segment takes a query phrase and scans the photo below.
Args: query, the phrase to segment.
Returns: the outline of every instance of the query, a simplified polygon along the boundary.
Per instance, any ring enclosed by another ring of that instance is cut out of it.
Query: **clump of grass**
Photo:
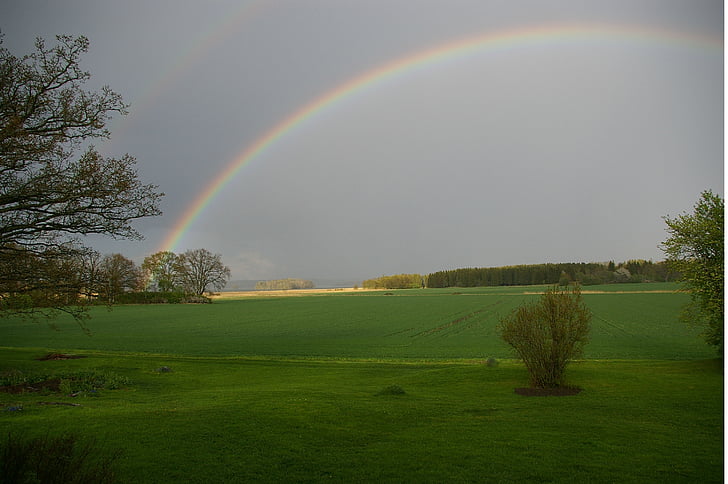
[[[81,442],[77,436],[70,434],[54,437],[47,436],[31,438],[9,433],[4,442],[0,443],[0,482],[21,482],[64,483],[68,482],[105,484],[115,482],[115,476],[112,466],[119,456],[119,452],[108,453],[99,448],[95,441]]]
[[[398,385],[394,384],[386,387],[376,394],[379,395],[402,395],[406,394],[405,390],[400,386]]]
[[[82,370],[70,372],[46,373],[27,373],[17,370],[10,370],[0,375],[0,387],[24,385],[33,392],[32,386],[57,387],[56,391],[68,394],[85,392],[91,394],[95,393],[99,390],[116,390],[130,385],[131,381],[126,377],[108,371]]]
[[[31,384],[40,382],[50,378],[49,374],[29,374],[17,369],[11,369],[0,374],[0,386],[11,386],[25,384]]]
[[[88,392],[101,389],[110,390],[114,390],[122,388],[131,384],[131,381],[127,378],[108,371],[96,371],[90,370],[88,371],[79,371],[62,373],[58,375],[63,381],[67,381],[71,392]]]

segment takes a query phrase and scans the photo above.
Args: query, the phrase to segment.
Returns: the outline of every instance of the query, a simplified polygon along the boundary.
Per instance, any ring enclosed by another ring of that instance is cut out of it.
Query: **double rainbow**
[[[270,129],[233,159],[193,200],[160,246],[159,250],[175,251],[186,233],[215,197],[241,172],[242,168],[262,155],[267,149],[300,125],[312,119],[318,114],[355,94],[375,87],[392,78],[428,68],[448,60],[455,60],[473,55],[523,47],[546,45],[560,42],[577,43],[592,41],[608,42],[623,41],[639,44],[647,43],[678,46],[710,51],[722,54],[723,38],[636,26],[596,25],[560,25],[510,30],[466,38],[425,50],[400,58],[371,70],[336,87],[293,112]]]

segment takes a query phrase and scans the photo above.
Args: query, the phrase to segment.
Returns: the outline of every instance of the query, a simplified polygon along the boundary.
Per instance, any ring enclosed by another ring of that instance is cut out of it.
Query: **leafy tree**
[[[172,291],[174,287],[176,276],[177,255],[170,251],[160,251],[145,258],[141,266],[146,288],[148,289],[152,288],[163,292]]]
[[[41,255],[29,251],[17,250],[14,256],[3,259],[0,269],[0,313],[5,312],[28,316],[33,316],[39,314],[51,314],[55,311],[67,312],[79,320],[84,317],[84,308],[79,303],[79,295],[83,286],[82,277],[83,268],[78,258],[68,256],[69,252],[78,250],[64,247],[59,250],[48,249]]]
[[[674,218],[664,217],[669,235],[662,245],[669,267],[680,274],[680,279],[691,296],[691,302],[682,314],[684,320],[706,326],[704,334],[707,343],[715,347],[723,355],[724,303],[724,203],[722,198],[708,190],[703,192],[692,214],[685,213]]]
[[[209,288],[216,290],[224,288],[231,275],[230,269],[222,264],[221,254],[213,254],[205,249],[197,249],[195,250],[189,250],[178,256],[175,268],[180,285],[188,292],[198,295],[202,295]]]
[[[498,329],[503,339],[514,348],[524,362],[529,373],[532,386],[540,388],[560,387],[564,382],[564,372],[569,361],[581,355],[588,340],[589,325],[591,314],[582,301],[580,290],[578,286],[561,291],[555,286],[546,291],[539,301],[527,304],[517,308],[509,315],[499,322]]]
[[[91,76],[79,67],[80,57],[88,50],[89,42],[85,37],[56,36],[56,45],[48,48],[42,39],[37,39],[34,53],[20,57],[15,56],[0,44],[0,275],[0,310],[12,310],[16,301],[24,300],[29,308],[49,305],[43,297],[38,298],[37,286],[42,285],[45,293],[70,293],[65,287],[78,276],[70,261],[77,261],[90,251],[79,243],[77,237],[89,234],[103,234],[118,238],[138,239],[142,236],[130,225],[134,219],[161,214],[158,205],[162,193],[157,192],[157,186],[141,183],[134,167],[135,159],[127,154],[119,158],[103,157],[87,142],[110,137],[105,124],[113,113],[126,114],[126,107],[119,95],[106,86],[95,92],[85,91],[82,86]],[[26,272],[18,274],[16,270],[23,264]]]
[[[566,272],[562,272],[558,283],[559,286],[565,287],[569,285],[571,281],[568,275]]]
[[[102,264],[102,258],[99,252],[91,250],[81,255],[80,259],[81,267],[81,289],[80,293],[84,295],[89,302],[102,291],[101,287],[104,280]]]
[[[108,302],[113,303],[118,295],[128,290],[132,290],[138,287],[140,279],[140,273],[133,261],[120,254],[106,255],[101,262],[101,268],[103,284],[102,285],[102,293],[104,297]]]

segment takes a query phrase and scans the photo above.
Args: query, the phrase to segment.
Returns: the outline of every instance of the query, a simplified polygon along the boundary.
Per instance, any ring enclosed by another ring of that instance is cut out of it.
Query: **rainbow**
[[[167,66],[138,98],[137,103],[141,108],[149,104],[149,100],[161,96],[164,90],[174,81],[180,78],[183,72],[188,70],[195,63],[202,59],[209,51],[222,42],[240,28],[242,24],[249,21],[258,14],[265,6],[265,2],[261,1],[244,2],[223,16],[209,28],[202,32],[191,43],[191,47],[180,54],[175,61]]]
[[[518,47],[533,46],[559,42],[615,41],[620,40],[639,43],[656,43],[694,48],[722,53],[723,38],[636,26],[597,25],[571,25],[543,26],[510,30],[469,37],[415,53],[392,61],[367,72],[336,87],[293,112],[267,131],[232,160],[196,197],[177,221],[169,234],[164,240],[159,250],[175,251],[184,235],[214,198],[238,175],[243,167],[259,157],[270,147],[297,127],[310,120],[318,114],[353,95],[381,84],[385,81],[447,61],[461,59],[477,53],[499,51]]]

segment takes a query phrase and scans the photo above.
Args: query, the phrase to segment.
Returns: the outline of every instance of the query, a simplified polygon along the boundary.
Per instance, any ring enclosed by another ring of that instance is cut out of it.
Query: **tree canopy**
[[[230,277],[231,272],[229,268],[222,263],[221,255],[212,253],[205,249],[197,249],[193,250],[189,250],[178,256],[176,260],[175,269],[179,284],[186,292],[198,295],[202,295],[205,291],[212,290],[218,290],[224,288]]]
[[[669,236],[662,245],[670,267],[680,274],[680,279],[690,293],[691,301],[682,315],[684,320],[705,326],[705,338],[708,343],[716,347],[722,355],[723,349],[724,310],[724,202],[722,198],[708,190],[703,192],[692,213],[685,213],[673,218],[665,216]]]
[[[49,48],[41,38],[36,40],[34,52],[21,57],[15,56],[0,44],[0,275],[0,310],[45,306],[67,311],[83,284],[78,279],[77,261],[90,252],[79,240],[80,235],[99,234],[120,238],[140,239],[141,235],[130,223],[143,217],[160,215],[159,202],[163,195],[155,185],[142,183],[135,168],[136,159],[127,154],[117,158],[105,157],[88,144],[95,139],[105,139],[111,135],[105,125],[113,114],[125,114],[127,107],[120,96],[105,85],[98,91],[85,91],[84,85],[91,75],[79,67],[81,56],[88,50],[89,42],[85,37],[57,36],[55,45]]]

